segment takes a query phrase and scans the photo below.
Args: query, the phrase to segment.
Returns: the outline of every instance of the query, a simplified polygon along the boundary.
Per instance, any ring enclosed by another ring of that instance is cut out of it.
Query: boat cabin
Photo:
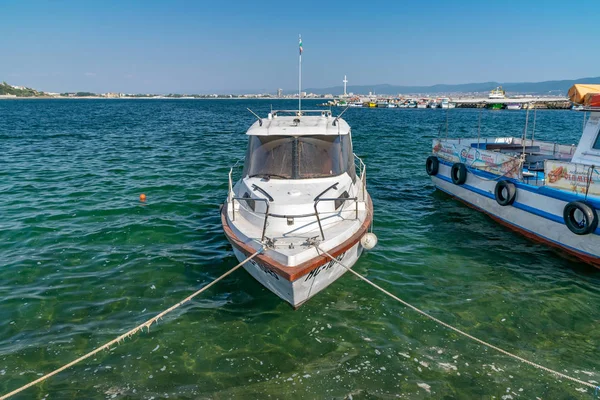
[[[343,119],[333,118],[330,111],[316,111],[321,115],[315,116],[297,115],[297,110],[295,116],[281,116],[282,111],[276,111],[269,114],[267,119],[261,119],[254,123],[247,132],[249,138],[243,173],[243,177],[258,178],[265,180],[276,179],[294,180],[331,178],[347,173],[354,181],[355,177],[354,159],[349,125]]]

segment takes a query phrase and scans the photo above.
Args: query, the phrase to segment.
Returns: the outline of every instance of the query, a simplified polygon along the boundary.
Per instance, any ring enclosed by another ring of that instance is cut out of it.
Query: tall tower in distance
[[[347,96],[347,85],[348,81],[346,76],[345,74],[343,82],[344,86],[344,94],[342,95]]]

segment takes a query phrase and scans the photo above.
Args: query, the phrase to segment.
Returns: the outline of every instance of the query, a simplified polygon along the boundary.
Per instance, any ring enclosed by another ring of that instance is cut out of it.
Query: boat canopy
[[[575,84],[568,90],[568,95],[570,99],[573,103],[586,105],[587,106],[591,106],[592,99],[595,97],[594,95],[600,94],[600,85],[596,84]]]
[[[318,110],[319,115],[305,115],[306,111],[302,111],[302,115],[284,116],[277,115],[282,111],[275,111],[270,114],[268,118],[264,118],[257,121],[250,127],[246,134],[253,136],[300,136],[307,135],[311,136],[318,135],[347,135],[350,131],[350,127],[343,119],[334,117],[327,111]]]
[[[251,135],[249,139],[243,175],[250,177],[260,177],[278,179],[300,179],[323,178],[341,175],[346,172],[355,180],[355,174],[354,159],[350,135],[304,135],[295,137],[286,135]]]

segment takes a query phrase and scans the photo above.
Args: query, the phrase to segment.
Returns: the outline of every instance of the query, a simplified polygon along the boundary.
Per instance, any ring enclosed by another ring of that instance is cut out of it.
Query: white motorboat
[[[490,92],[488,96],[489,99],[504,99],[505,97],[505,92],[502,88],[502,86],[498,86],[498,87],[491,91]]]
[[[428,103],[428,107],[433,109],[438,108],[438,103],[434,100],[433,100]]]
[[[593,265],[600,267],[600,234],[598,214],[600,207],[600,153],[600,107],[590,106],[595,90],[600,94],[600,85],[576,85],[569,92],[572,102],[577,103],[586,102],[584,110],[590,113],[578,145],[563,145],[524,138],[508,137],[502,133],[496,138],[446,139],[434,139],[432,155],[427,159],[426,169],[436,188],[487,214],[496,221],[529,237],[559,248]]]
[[[265,118],[260,118],[247,130],[249,141],[241,178],[233,184],[234,167],[230,172],[228,197],[222,209],[221,216],[223,228],[236,256],[240,262],[264,246],[264,251],[244,265],[245,270],[267,288],[294,307],[298,307],[343,275],[346,269],[323,254],[327,252],[349,268],[354,265],[365,248],[370,248],[377,239],[369,231],[373,216],[373,206],[366,188],[366,169],[364,164],[353,152],[350,126],[341,118],[332,116],[330,111],[297,111],[274,111]]]
[[[520,103],[509,103],[506,105],[506,109],[509,110],[521,110],[522,108],[522,104]]]
[[[440,107],[444,109],[446,109],[450,108],[449,103],[450,105],[450,99],[448,98],[442,98],[440,101]]]

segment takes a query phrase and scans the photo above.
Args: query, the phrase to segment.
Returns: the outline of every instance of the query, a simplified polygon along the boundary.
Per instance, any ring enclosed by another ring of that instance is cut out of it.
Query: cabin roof
[[[269,136],[292,136],[315,135],[347,135],[350,131],[350,127],[346,121],[341,118],[337,118],[333,116],[327,111],[320,112],[320,115],[304,115],[304,110],[302,115],[281,116],[276,112],[271,113],[268,118],[264,118],[255,122],[247,131],[246,135]]]

